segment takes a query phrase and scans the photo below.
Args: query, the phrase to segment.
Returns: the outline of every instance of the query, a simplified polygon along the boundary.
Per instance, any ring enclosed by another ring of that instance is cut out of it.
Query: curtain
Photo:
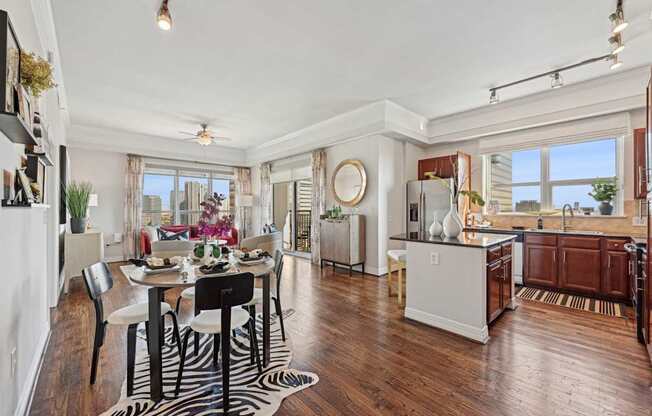
[[[321,259],[320,248],[320,230],[319,223],[321,215],[325,214],[326,204],[326,153],[323,149],[312,151],[311,165],[312,171],[312,192],[311,215],[311,261],[315,264],[319,264]]]
[[[125,194],[124,217],[124,237],[123,252],[125,259],[140,257],[140,240],[143,188],[144,162],[141,156],[135,155],[127,155],[127,166],[125,178]]]
[[[261,215],[260,224],[261,229],[260,232],[262,235],[262,228],[266,225],[273,223],[272,202],[271,168],[271,163],[263,163],[260,167],[260,194],[261,204],[260,217]]]
[[[234,222],[235,228],[239,231],[238,236],[240,241],[245,236],[250,236],[252,213],[252,206],[242,206],[244,201],[243,195],[251,196],[252,192],[251,172],[250,168],[242,167],[234,168],[235,196],[236,206]]]

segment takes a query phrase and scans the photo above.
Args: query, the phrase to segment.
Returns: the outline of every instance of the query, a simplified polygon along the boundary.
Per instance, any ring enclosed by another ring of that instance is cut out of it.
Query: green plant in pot
[[[587,194],[600,203],[598,208],[601,215],[611,215],[613,211],[613,207],[612,203],[617,192],[617,188],[615,182],[612,180],[598,180],[592,184],[593,191]]]
[[[88,204],[90,195],[93,189],[91,184],[87,182],[78,182],[72,181],[65,187],[65,198],[68,211],[71,217],[71,233],[84,233],[86,228]]]

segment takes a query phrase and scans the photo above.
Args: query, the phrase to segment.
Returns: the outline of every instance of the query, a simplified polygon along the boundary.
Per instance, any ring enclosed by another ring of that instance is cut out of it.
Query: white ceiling
[[[615,7],[615,0],[480,1],[476,0],[435,1],[421,0],[296,0],[274,1],[229,0],[169,0],[174,26],[171,32],[161,32],[154,21],[160,0],[52,0],[72,124],[108,128],[167,138],[179,138],[178,130],[196,131],[199,122],[208,122],[218,135],[233,137],[232,147],[249,148],[375,101],[387,98],[430,119],[486,105],[490,87],[609,52],[609,15]],[[628,48],[620,55],[626,69],[652,62],[652,3],[648,0],[625,0],[625,14],[631,25],[623,34]],[[599,63],[563,74],[568,83],[610,74],[608,63]],[[502,100],[549,89],[549,80],[541,80],[501,92]]]

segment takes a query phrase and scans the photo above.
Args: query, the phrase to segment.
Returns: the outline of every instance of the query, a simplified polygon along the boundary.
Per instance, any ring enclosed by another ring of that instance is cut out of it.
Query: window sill
[[[630,217],[622,215],[575,215],[573,216],[568,216],[565,218],[586,219],[598,219],[602,220],[607,219],[625,219]],[[498,213],[496,214],[482,214],[486,217],[508,217],[531,218],[538,218],[539,215],[530,214],[522,213]],[[541,215],[542,218],[560,218],[563,216],[560,214],[556,215]]]

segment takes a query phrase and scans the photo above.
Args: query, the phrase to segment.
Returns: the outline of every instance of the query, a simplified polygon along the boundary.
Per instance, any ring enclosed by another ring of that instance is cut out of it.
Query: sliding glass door
[[[311,252],[310,242],[311,228],[311,205],[312,183],[311,179],[305,179],[301,180],[273,183],[273,211],[274,223],[279,231],[283,232],[283,247],[285,251]]]

